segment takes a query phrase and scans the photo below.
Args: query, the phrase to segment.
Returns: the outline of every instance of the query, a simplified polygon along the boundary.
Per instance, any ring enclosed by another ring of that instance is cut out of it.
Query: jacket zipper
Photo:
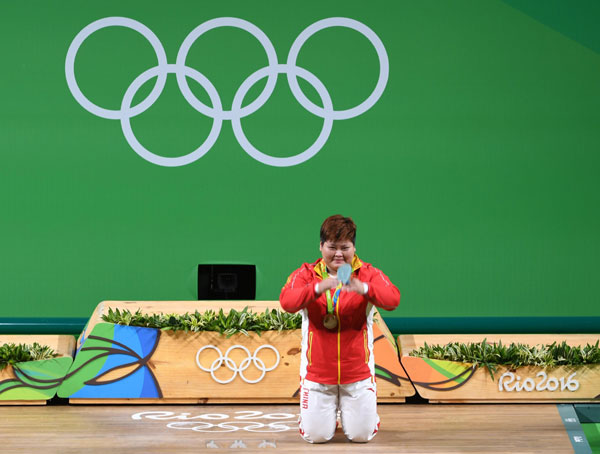
[[[336,314],[338,321],[337,348],[338,358],[337,356],[338,368],[338,385],[341,384],[341,320],[339,314],[340,302],[338,299],[338,303],[336,306]]]

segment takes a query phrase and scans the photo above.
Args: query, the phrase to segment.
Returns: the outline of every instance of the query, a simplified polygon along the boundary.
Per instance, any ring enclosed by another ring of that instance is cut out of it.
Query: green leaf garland
[[[498,365],[504,365],[514,369],[525,366],[555,367],[562,366],[576,366],[594,364],[600,364],[600,354],[599,341],[591,345],[589,343],[584,346],[570,346],[564,341],[560,343],[555,342],[551,344],[531,346],[519,343],[513,343],[506,345],[501,342],[489,344],[485,338],[481,343],[466,343],[452,342],[445,345],[429,345],[425,342],[424,346],[410,352],[409,356],[476,364],[486,367],[492,376],[496,371]]]
[[[278,331],[300,329],[302,322],[302,317],[300,313],[292,314],[275,309],[268,309],[261,313],[253,313],[246,307],[240,311],[232,309],[226,314],[222,308],[217,312],[210,309],[204,312],[199,312],[180,314],[143,314],[139,308],[134,314],[127,309],[122,310],[109,308],[108,313],[102,316],[103,321],[116,324],[154,328],[163,330],[191,332],[214,331],[229,337],[237,333],[248,335],[252,331],[259,335],[265,331],[277,330]]]
[[[0,346],[0,370],[4,369],[9,365],[14,365],[21,362],[34,361],[54,358],[57,354],[48,346],[43,346],[37,343],[29,344],[22,344],[6,343],[1,345]]]

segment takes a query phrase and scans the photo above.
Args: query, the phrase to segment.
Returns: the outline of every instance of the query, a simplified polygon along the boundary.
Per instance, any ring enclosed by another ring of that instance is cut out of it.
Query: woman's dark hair
[[[344,217],[338,214],[328,217],[323,223],[320,230],[320,239],[321,243],[328,241],[336,242],[341,241],[346,241],[348,240],[355,244],[356,234],[356,225],[350,217]]]

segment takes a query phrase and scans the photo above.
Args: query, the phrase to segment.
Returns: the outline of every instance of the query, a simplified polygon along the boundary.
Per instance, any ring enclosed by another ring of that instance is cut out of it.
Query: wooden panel
[[[430,345],[444,345],[450,342],[479,342],[486,338],[488,342],[517,343],[535,345],[566,341],[571,346],[596,343],[598,335],[418,335],[403,335],[398,338],[402,353],[401,361],[418,393],[425,398],[437,402],[498,402],[515,401],[538,402],[573,402],[600,399],[600,365],[546,368],[538,367],[522,367],[515,370],[504,366],[498,366],[493,378],[486,367],[477,367],[472,364],[422,358],[407,356],[413,349],[421,347],[426,342]]]
[[[378,402],[405,402],[406,397],[413,396],[416,392],[399,360],[397,344],[394,341],[393,336],[377,311],[374,316],[373,332],[374,342],[373,348],[375,360]]]
[[[251,398],[257,401],[276,398],[288,401],[294,398],[299,386],[300,350],[301,330],[283,331],[268,331],[259,336],[255,332],[248,335],[237,334],[228,338],[215,332],[186,333],[100,323],[96,325],[84,343],[74,363],[68,378],[59,391],[59,396],[75,399],[122,399],[124,404],[131,398],[149,399],[153,398],[174,399],[197,402],[208,399],[229,402]]]
[[[44,397],[51,398],[56,392],[47,390],[49,384],[54,384],[57,389],[68,369],[75,349],[75,337],[68,335],[0,335],[0,344],[32,344],[36,342],[43,346],[47,346],[53,349],[58,356],[54,359],[24,362],[18,365],[22,372],[18,378],[14,369],[11,365],[0,371],[0,405],[45,405],[47,400],[39,400],[40,396],[32,397],[33,393],[41,392],[48,395]],[[34,366],[36,376],[39,380],[26,378],[23,373]],[[15,396],[16,390],[20,390],[18,395]],[[45,372],[51,375],[44,376]],[[11,398],[7,397],[10,393]]]
[[[193,333],[162,333],[158,349],[149,361],[165,397],[174,398],[196,396],[204,396],[213,399],[240,399],[252,396],[257,399],[266,398],[273,396],[291,398],[298,388],[299,380],[301,331],[297,330],[280,332],[265,332],[260,337],[252,333],[248,336],[240,334],[227,338],[215,332]],[[242,369],[246,360],[247,369],[237,373],[228,368],[225,360],[213,374],[200,369],[196,361],[207,369],[219,362],[219,358],[225,358],[227,350],[237,345],[246,348],[247,352],[240,348],[233,349],[228,356],[232,368]],[[262,373],[252,361],[247,353],[261,360],[266,370],[273,367],[279,362],[275,370]],[[235,376],[231,382],[224,384],[217,381],[227,381]],[[271,347],[275,348],[279,353],[275,354]],[[218,351],[205,346],[214,346]],[[259,379],[259,383],[248,383]],[[206,349],[197,355],[201,348]],[[259,348],[263,349],[255,354]]]
[[[118,382],[134,372],[140,365],[148,367],[163,402],[168,403],[175,399],[185,402],[247,402],[250,395],[253,402],[286,402],[295,401],[299,385],[299,375],[301,356],[301,330],[276,332],[266,332],[259,336],[252,333],[249,337],[240,334],[227,338],[215,332],[194,333],[159,331],[157,345],[148,361],[144,358],[102,373],[102,382]],[[85,340],[81,354],[89,350],[88,338],[92,335],[94,344],[93,349],[99,352],[110,347],[111,341],[105,337],[105,344],[95,345],[100,337],[94,329],[109,326],[100,319],[110,309],[127,309],[134,313],[139,309],[144,313],[171,313],[182,314],[211,309],[217,311],[221,308],[227,313],[230,309],[242,310],[245,306],[254,312],[263,312],[267,309],[279,308],[279,301],[164,301],[158,302],[124,301],[107,301],[98,305],[81,337]],[[379,398],[383,401],[394,402],[403,402],[406,396],[414,395],[415,391],[399,361],[397,346],[382,318],[376,312],[374,327],[374,348]],[[73,402],[113,402],[116,397],[122,404],[137,396],[127,395],[127,390],[118,390],[121,395],[96,395],[90,386],[81,392],[84,383],[88,383],[94,376],[77,378],[73,375],[59,392],[59,396],[70,396]],[[274,366],[278,357],[280,361],[275,370],[262,373],[258,367],[263,367],[252,359],[255,352],[266,369]],[[84,368],[90,358],[81,358],[73,364],[73,369]],[[138,402],[155,402],[155,396],[140,395]],[[123,327],[118,330],[150,330],[146,328]],[[212,373],[203,369],[215,369]],[[106,356],[99,353],[97,358]],[[277,357],[272,348],[278,351]],[[236,369],[243,369],[240,374]]]

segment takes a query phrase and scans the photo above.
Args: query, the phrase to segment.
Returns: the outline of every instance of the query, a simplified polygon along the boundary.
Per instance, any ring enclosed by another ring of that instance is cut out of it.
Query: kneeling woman
[[[290,312],[302,311],[303,320],[302,328],[301,397],[300,433],[307,442],[318,443],[329,441],[333,437],[336,427],[337,410],[341,415],[341,423],[346,437],[355,442],[367,442],[375,436],[379,427],[376,402],[375,364],[373,354],[373,336],[372,329],[374,306],[390,311],[399,305],[400,292],[380,270],[358,258],[355,247],[356,227],[351,218],[336,215],[328,218],[323,222],[320,232],[320,249],[322,257],[313,263],[305,263],[290,275],[280,295],[280,302],[284,310]],[[344,268],[351,272],[350,278],[338,276]]]

